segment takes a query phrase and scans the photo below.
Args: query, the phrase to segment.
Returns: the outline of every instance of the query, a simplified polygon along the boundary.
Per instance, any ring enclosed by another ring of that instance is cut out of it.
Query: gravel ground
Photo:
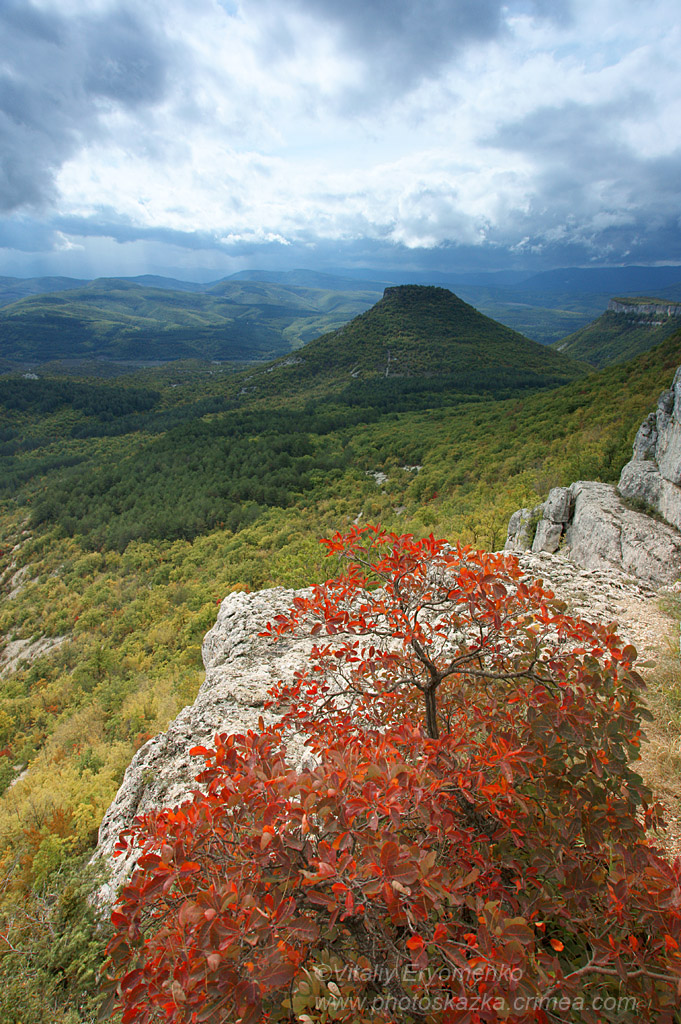
[[[621,637],[636,647],[639,655],[639,670],[649,685],[646,701],[654,719],[644,727],[645,739],[637,767],[641,775],[665,808],[667,828],[656,837],[668,856],[681,857],[681,715],[675,714],[663,690],[662,679],[678,684],[681,674],[681,664],[679,660],[679,622],[662,609],[670,599],[681,600],[681,583],[670,590],[657,592],[646,584],[627,576],[615,568],[607,571],[581,569],[559,555],[518,553],[519,560],[529,574],[543,579],[559,599],[566,601],[570,612],[592,620],[617,623]]]

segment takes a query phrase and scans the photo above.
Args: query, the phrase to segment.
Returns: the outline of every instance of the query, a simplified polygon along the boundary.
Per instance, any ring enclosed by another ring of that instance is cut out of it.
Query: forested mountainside
[[[142,371],[112,382],[37,374],[38,380],[12,375],[0,378],[0,782],[4,790],[0,808],[1,929],[12,944],[0,961],[0,1017],[10,1024],[71,1024],[89,1019],[103,940],[85,900],[82,873],[103,815],[135,750],[193,700],[203,677],[199,646],[225,593],[280,584],[302,586],[325,578],[331,571],[317,540],[355,521],[379,521],[401,533],[436,534],[493,549],[502,545],[510,512],[543,499],[550,488],[582,477],[614,481],[630,454],[634,433],[681,361],[681,332],[627,363],[594,372],[493,324],[448,294],[408,289],[381,301],[367,317],[310,345],[312,381],[284,359],[240,375],[194,363]],[[475,360],[498,372],[498,387],[475,388]],[[441,376],[460,376],[456,387],[442,388]],[[361,322],[370,326],[363,351]],[[388,382],[395,391],[370,388]]]
[[[31,524],[59,523],[66,533],[90,536],[90,543],[124,548],[131,539],[192,538],[221,523],[237,530],[266,507],[289,507],[315,494],[320,482],[339,478],[354,464],[351,437],[356,428],[412,408],[429,408],[524,394],[583,376],[586,368],[485,318],[444,288],[391,288],[382,300],[344,329],[310,343],[293,356],[234,377],[202,375],[200,387],[191,385],[191,371],[164,390],[138,386],[134,377],[124,384],[93,385],[24,379],[6,382],[3,462],[5,494],[37,473],[52,469],[32,501]],[[87,438],[99,438],[94,466]]]
[[[553,346],[556,350],[588,363],[598,368],[631,359],[638,354],[652,348],[677,331],[681,322],[681,303],[664,299],[639,296],[611,299],[607,310],[592,323],[563,339]]]
[[[281,395],[336,395],[340,401],[355,405],[377,407],[386,411],[454,402],[468,396],[501,398],[517,392],[557,386],[584,374],[588,368],[529,339],[482,314],[447,289],[431,286],[403,286],[387,288],[382,299],[366,312],[338,330],[318,338],[293,355],[282,359],[264,369],[255,367],[245,380],[245,389],[252,399]]]

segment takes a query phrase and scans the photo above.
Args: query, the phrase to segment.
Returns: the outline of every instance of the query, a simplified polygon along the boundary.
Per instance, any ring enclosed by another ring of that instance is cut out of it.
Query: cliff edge
[[[626,499],[643,503],[677,529],[681,531],[681,366],[674,375],[671,388],[660,395],[656,410],[649,415],[638,430],[633,447],[633,457],[622,470],[618,487],[620,494]]]
[[[561,552],[585,568],[617,568],[655,586],[669,585],[681,578],[681,405],[681,370],[679,366],[674,376],[672,387],[660,395],[656,411],[650,414],[639,428],[633,446],[633,458],[623,467],[618,486],[590,481],[581,481],[551,490],[545,502],[531,509],[523,508],[514,513],[509,522],[506,549],[512,551]]]
[[[215,624],[203,639],[202,656],[206,672],[205,679],[193,704],[185,707],[164,732],[150,739],[135,755],[127,769],[122,783],[100,826],[96,857],[104,856],[111,865],[111,879],[99,895],[108,903],[131,869],[131,857],[112,857],[120,831],[129,826],[135,817],[151,809],[174,805],[187,798],[196,787],[195,777],[204,767],[203,758],[189,755],[190,748],[197,745],[211,747],[216,733],[239,733],[257,729],[260,717],[267,725],[275,722],[275,713],[264,708],[268,691],[278,680],[291,678],[295,670],[306,663],[315,638],[288,636],[275,643],[260,635],[269,620],[287,611],[298,591],[275,588],[254,593],[232,593],[222,601]],[[293,755],[303,759],[303,745]]]

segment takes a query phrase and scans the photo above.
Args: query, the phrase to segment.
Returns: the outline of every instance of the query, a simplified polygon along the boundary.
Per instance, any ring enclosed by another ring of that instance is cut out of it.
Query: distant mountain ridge
[[[302,271],[287,275],[270,274],[273,278],[285,276],[288,282],[254,280],[245,273],[204,286],[149,276],[134,279],[100,278],[68,288],[64,279],[57,281],[58,291],[31,294],[0,309],[3,367],[10,370],[13,364],[61,363],[98,360],[136,363],[188,359],[242,362],[264,361],[293,351],[311,340],[337,330],[374,304],[381,292],[354,288],[344,291],[320,288],[323,284],[339,286],[343,279]],[[431,285],[392,285],[387,289],[436,288]],[[24,286],[37,289],[40,282],[28,281]],[[397,376],[396,362],[386,376]],[[473,390],[478,390],[485,384],[480,377]],[[304,286],[305,279],[319,287]],[[414,351],[408,359],[419,361]],[[380,282],[366,282],[377,288]],[[399,360],[396,349],[391,358]]]
[[[376,301],[377,293],[362,291],[343,292],[242,281],[220,281],[208,288],[182,290],[154,287],[131,280],[102,278],[57,292],[30,295],[0,309],[0,333],[4,360],[27,363],[65,360],[166,361],[176,359],[195,359],[246,362],[271,358],[294,349],[307,340],[344,323]]]
[[[87,279],[76,279],[65,277],[44,277],[23,279],[14,277],[0,277],[0,307],[19,301],[27,296],[53,293],[83,287],[88,283]]]
[[[91,281],[63,277],[21,278],[0,277],[0,319],[4,307],[30,297],[59,295],[69,303],[81,301],[80,290],[102,289],[106,284],[132,296],[131,285],[174,293],[176,306],[191,305],[193,295],[200,312],[203,296],[231,298],[244,306],[234,289],[256,285],[237,324],[224,334],[224,317],[201,325],[208,331],[195,339],[181,333],[170,337],[166,332],[172,327],[181,331],[185,324],[166,318],[137,326],[165,334],[146,354],[135,350],[135,342],[142,348],[155,338],[149,335],[126,336],[132,325],[107,316],[107,310],[97,310],[94,319],[107,326],[107,351],[101,351],[101,331],[88,325],[86,310],[74,311],[75,322],[60,320],[59,329],[66,339],[75,331],[76,353],[44,356],[39,359],[91,358],[164,360],[172,357],[247,361],[275,356],[345,323],[379,298],[385,287],[409,284],[438,286],[450,289],[481,312],[544,345],[556,343],[585,327],[605,310],[611,296],[651,294],[674,301],[681,299],[681,266],[635,267],[564,268],[537,273],[519,270],[454,272],[348,268],[276,270],[244,270],[227,277],[205,282],[187,281],[171,276],[149,274],[132,277],[102,278]],[[0,358],[26,360],[26,345],[15,357],[11,353],[23,339],[16,318],[9,333],[2,329],[0,336],[5,343]],[[28,319],[25,335],[42,337],[51,351],[56,335],[45,339],[45,305],[38,321]],[[297,312],[301,290],[316,305],[310,291],[328,298],[320,310]],[[266,290],[275,288],[280,295],[281,316],[275,315]],[[328,297],[334,292],[344,296],[331,308]],[[61,302],[59,316],[66,312]]]
[[[599,368],[615,363],[624,362],[656,346],[680,328],[681,304],[664,299],[645,297],[619,297],[611,300],[607,310],[593,322],[553,346],[556,350]]]
[[[659,288],[681,283],[681,266],[663,266],[657,267],[631,266],[629,267],[597,268],[565,268],[546,271],[532,275],[516,285],[524,290],[582,293],[621,293],[644,292],[648,290],[657,291]]]
[[[0,276],[0,306],[27,296],[80,288],[97,280],[117,280],[149,287],[200,293],[209,292],[227,281],[256,281],[290,287],[320,288],[326,290],[382,291],[387,286],[405,284],[435,285],[452,289],[482,288],[507,291],[564,294],[659,294],[665,289],[679,290],[681,299],[681,265],[652,267],[635,265],[622,267],[562,268],[539,272],[514,270],[451,272],[390,269],[337,268],[320,271],[302,268],[282,271],[258,269],[244,270],[206,282],[197,282],[169,276],[149,274],[133,276],[117,275],[96,279],[81,279],[53,276],[27,278]]]

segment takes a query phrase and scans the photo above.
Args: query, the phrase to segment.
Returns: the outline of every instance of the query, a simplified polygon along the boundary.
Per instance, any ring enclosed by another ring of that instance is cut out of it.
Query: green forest
[[[5,1024],[84,1024],[95,1019],[98,972],[108,934],[86,897],[95,883],[88,865],[101,819],[135,751],[193,700],[203,679],[201,643],[226,593],[280,585],[299,587],[326,579],[330,568],[318,540],[361,520],[420,537],[431,533],[493,551],[503,546],[509,514],[544,499],[549,489],[581,478],[616,482],[638,427],[681,362],[681,331],[633,359],[594,370],[492,322],[443,289],[391,290],[373,309],[292,354],[238,371],[197,361],[138,370],[112,381],[40,371],[34,379],[15,372],[0,377],[0,972],[0,1020]],[[11,657],[37,643],[35,658],[10,664]]]

